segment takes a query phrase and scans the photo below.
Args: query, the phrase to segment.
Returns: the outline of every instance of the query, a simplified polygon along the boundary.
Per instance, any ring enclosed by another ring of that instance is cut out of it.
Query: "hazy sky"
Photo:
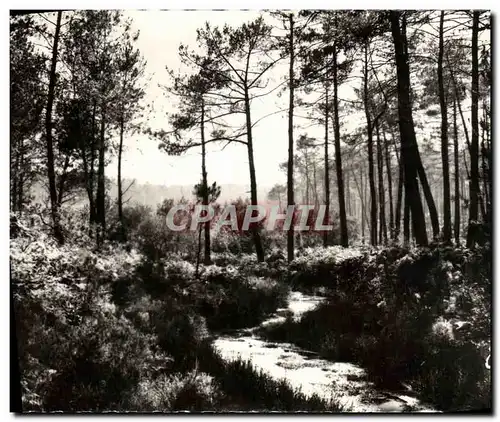
[[[137,45],[147,62],[146,72],[150,74],[151,80],[146,89],[146,101],[154,104],[154,113],[149,116],[149,124],[155,128],[169,129],[165,113],[173,110],[158,84],[168,83],[168,76],[164,66],[177,70],[181,65],[178,56],[178,47],[181,42],[194,47],[196,40],[196,29],[204,25],[207,20],[213,25],[222,25],[226,23],[235,26],[259,16],[256,12],[220,11],[129,11],[124,13],[133,19],[133,27],[141,31]],[[194,184],[200,180],[201,151],[193,149],[181,157],[171,157],[158,149],[158,143],[141,135],[134,135],[126,140],[127,150],[124,155],[123,174],[125,178],[135,178],[140,182],[148,182],[156,184]],[[287,125],[286,114],[270,117],[255,128],[255,158],[258,183],[268,185],[285,178],[278,168],[278,164],[286,159],[287,149]],[[207,168],[210,181],[216,181],[220,184],[230,183],[247,184],[249,180],[248,161],[246,147],[240,144],[231,144],[221,152],[222,146],[211,146],[207,158]],[[255,117],[259,116],[269,108],[275,109],[273,98],[266,98],[268,105],[264,110],[261,104],[254,103]],[[113,165],[107,170],[110,176],[114,174]]]
[[[145,102],[153,105],[153,111],[147,116],[148,120],[147,124],[154,129],[169,129],[166,113],[176,111],[171,101],[165,97],[164,91],[158,84],[169,84],[168,76],[165,65],[174,70],[180,70],[181,65],[178,55],[179,44],[184,43],[191,47],[196,48],[196,29],[202,27],[208,20],[212,26],[228,24],[232,26],[237,26],[254,19],[260,14],[255,11],[182,11],[138,10],[124,12],[125,16],[132,18],[133,28],[141,32],[136,44],[147,62],[146,71],[149,80],[147,84]],[[158,149],[158,142],[140,134],[126,136],[122,173],[124,178],[133,178],[142,183],[169,185],[193,185],[200,180],[201,155],[199,150],[193,149],[183,156],[171,157]],[[285,183],[285,174],[279,170],[279,164],[286,161],[288,144],[287,129],[287,113],[283,112],[264,119],[254,129],[254,154],[258,186],[267,187],[277,183]],[[213,144],[208,148],[207,163],[209,182],[215,181],[220,184],[249,184],[248,157],[246,147],[240,144],[232,144],[221,150],[222,146]],[[256,120],[287,105],[287,91],[283,97],[278,98],[275,94],[252,101],[252,121]],[[288,62],[284,60],[269,73],[270,81],[269,88],[279,84],[287,73]],[[343,120],[342,132],[351,132],[357,126],[366,124],[362,113],[348,116]],[[359,86],[362,81],[354,79],[351,83],[342,85],[339,90],[339,98],[353,98],[352,85]],[[295,140],[302,132],[322,139],[324,129],[319,126],[305,129],[295,128]],[[116,160],[107,167],[107,176],[116,177]],[[308,121],[296,119],[296,125],[310,125]]]
[[[133,27],[141,32],[136,44],[147,61],[146,71],[151,76],[147,89],[146,101],[154,104],[154,112],[150,115],[148,124],[155,128],[168,130],[167,111],[175,111],[165,97],[163,89],[157,85],[168,83],[168,76],[164,66],[177,70],[181,65],[178,55],[178,47],[181,42],[192,47],[196,47],[196,29],[202,27],[208,20],[212,26],[228,24],[234,26],[238,26],[257,17],[260,13],[253,11],[126,11],[125,15],[133,18]],[[123,174],[124,178],[135,178],[140,182],[148,182],[156,184],[194,184],[200,180],[201,151],[193,149],[181,157],[171,157],[158,149],[158,143],[141,135],[134,135],[126,139],[127,150],[124,155]],[[276,183],[284,183],[286,179],[285,174],[279,170],[279,164],[287,159],[288,138],[287,131],[287,113],[283,112],[264,119],[254,129],[254,152],[257,180],[259,185],[270,186]],[[240,144],[231,144],[221,151],[222,145],[213,145],[208,149],[207,166],[209,181],[215,181],[220,184],[232,183],[249,184],[248,157],[246,147]],[[286,96],[279,99],[275,94],[252,101],[252,121],[256,121],[261,117],[282,108],[288,102]],[[287,73],[287,62],[285,61],[270,72],[269,88],[279,84]],[[322,137],[322,128],[308,129],[308,133]],[[116,166],[113,161],[107,172],[111,177],[116,175]],[[305,131],[296,129],[296,137]]]

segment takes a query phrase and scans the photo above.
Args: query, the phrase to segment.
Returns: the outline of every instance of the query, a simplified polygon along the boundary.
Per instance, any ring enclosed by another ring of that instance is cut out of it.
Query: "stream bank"
[[[285,379],[293,388],[298,388],[307,396],[315,394],[326,400],[335,400],[342,404],[349,412],[436,412],[432,408],[423,404],[410,391],[390,391],[377,388],[368,378],[364,369],[352,363],[346,362],[332,362],[318,357],[317,353],[305,350],[291,344],[271,342],[258,337],[256,331],[259,327],[239,330],[222,335],[215,339],[213,345],[225,360],[231,361],[240,358],[251,363],[257,370],[261,370],[276,380]],[[289,296],[288,307],[279,309],[259,326],[284,322],[290,313],[297,319],[320,304],[326,298],[319,296],[307,295],[300,292],[292,291]]]

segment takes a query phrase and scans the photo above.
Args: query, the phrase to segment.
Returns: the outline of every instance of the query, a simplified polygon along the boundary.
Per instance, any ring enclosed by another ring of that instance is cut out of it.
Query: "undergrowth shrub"
[[[228,272],[224,273],[211,269],[203,276],[202,293],[196,294],[195,302],[199,313],[207,318],[208,327],[212,330],[230,329],[256,326],[278,308],[287,304],[288,289],[284,284],[271,279],[264,278],[243,276],[236,272]]]
[[[131,400],[131,409],[142,412],[198,411],[215,411],[220,405],[223,395],[217,383],[212,376],[202,372],[191,371],[184,374],[164,374],[156,378],[144,380],[140,382]]]

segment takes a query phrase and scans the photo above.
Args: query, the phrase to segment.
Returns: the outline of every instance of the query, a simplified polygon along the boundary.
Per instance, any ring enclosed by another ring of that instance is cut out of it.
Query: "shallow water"
[[[275,379],[286,379],[293,388],[300,388],[302,392],[308,395],[316,394],[328,400],[333,399],[341,403],[351,412],[377,412],[434,411],[421,403],[410,392],[403,394],[378,389],[366,379],[366,371],[355,364],[344,362],[332,362],[317,357],[316,353],[304,350],[290,344],[270,342],[259,338],[254,334],[255,329],[243,330],[217,338],[214,342],[214,346],[226,360],[233,360],[240,357],[244,360],[249,360],[256,369],[261,369]],[[289,298],[289,304],[287,308],[277,310],[276,314],[261,324],[263,325],[285,321],[286,314],[293,313],[294,318],[300,318],[303,313],[313,309],[325,299],[323,297],[305,295],[299,292],[291,292]]]

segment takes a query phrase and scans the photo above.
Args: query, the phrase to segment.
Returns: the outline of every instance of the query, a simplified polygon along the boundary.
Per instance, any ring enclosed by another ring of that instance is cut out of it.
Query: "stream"
[[[342,404],[348,412],[435,412],[432,408],[423,404],[412,394],[411,390],[394,392],[377,388],[368,380],[364,369],[354,364],[346,362],[334,362],[319,358],[316,353],[301,349],[294,345],[285,343],[276,343],[260,339],[254,332],[258,327],[241,330],[217,338],[214,342],[214,346],[226,360],[233,360],[239,358],[250,361],[256,369],[260,369],[277,380],[286,379],[291,386],[300,389],[305,395],[311,395],[315,393],[326,400],[334,399]],[[299,292],[290,292],[288,308],[278,309],[275,314],[261,324],[263,325],[285,321],[286,314],[292,312],[295,318],[300,318],[302,314],[313,309],[326,298],[318,296],[305,295]]]

